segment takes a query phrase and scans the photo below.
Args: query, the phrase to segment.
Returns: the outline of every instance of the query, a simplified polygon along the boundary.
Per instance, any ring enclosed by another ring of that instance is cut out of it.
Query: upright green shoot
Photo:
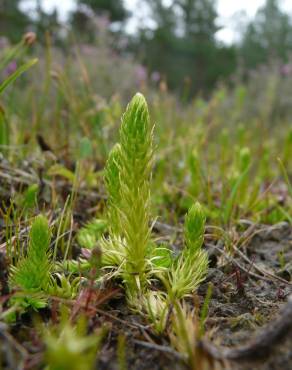
[[[11,267],[10,280],[10,285],[13,287],[20,288],[20,291],[23,302],[36,308],[44,306],[46,303],[42,300],[38,300],[30,299],[30,296],[44,292],[47,290],[50,280],[50,272],[52,267],[49,250],[51,235],[47,219],[44,216],[40,215],[35,220],[32,225],[30,233],[30,238],[26,256],[20,258],[16,266]]]
[[[105,180],[109,197],[109,205],[110,231],[112,240],[117,239],[117,235],[121,238],[124,245],[125,253],[125,271],[124,278],[130,293],[139,291],[145,286],[147,279],[146,275],[148,267],[147,264],[147,252],[149,248],[150,236],[151,230],[149,226],[150,220],[150,183],[152,166],[153,150],[153,127],[150,122],[147,104],[144,97],[138,92],[129,104],[123,117],[120,132],[120,144],[116,145],[110,154],[105,171]]]
[[[208,267],[208,258],[206,252],[202,250],[202,246],[203,242],[205,225],[206,218],[202,208],[199,203],[197,203],[191,207],[185,219],[185,247],[181,253],[173,263],[168,275],[168,290],[171,301],[172,300],[180,299],[191,294],[205,278]]]
[[[121,202],[121,197],[120,190],[121,186],[120,181],[120,168],[121,148],[120,144],[116,144],[110,153],[106,165],[104,177],[108,193],[108,200],[107,204],[108,216],[110,230],[112,235],[119,235],[122,231],[120,223],[119,207]]]
[[[120,172],[121,186],[121,223],[126,241],[127,255],[127,270],[129,283],[139,286],[145,284],[146,262],[147,248],[149,247],[150,233],[149,222],[150,224],[150,181],[152,166],[153,148],[153,130],[150,121],[147,104],[144,97],[140,94],[137,94],[130,103],[122,119],[122,123],[120,132],[121,154]]]

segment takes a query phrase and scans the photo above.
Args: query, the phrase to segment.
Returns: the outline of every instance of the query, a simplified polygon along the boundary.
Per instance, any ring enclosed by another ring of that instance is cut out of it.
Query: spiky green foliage
[[[190,209],[185,222],[185,248],[175,260],[168,246],[158,247],[151,239],[150,214],[150,187],[153,152],[153,128],[150,122],[146,101],[141,94],[137,94],[130,103],[123,117],[120,132],[120,143],[115,146],[109,156],[105,171],[105,181],[109,197],[108,204],[108,219],[110,227],[110,237],[102,239],[100,243],[103,253],[102,262],[107,267],[117,268],[115,274],[120,274],[125,281],[129,300],[132,305],[145,311],[155,326],[162,328],[164,321],[157,321],[157,308],[164,306],[167,312],[167,298],[162,305],[162,297],[161,293],[153,294],[146,289],[154,276],[164,282],[168,290],[170,300],[179,299],[193,292],[206,275],[208,261],[206,253],[201,250],[203,241],[205,222],[205,215],[201,206],[197,203]],[[143,305],[143,300],[138,293],[144,292],[147,297]]]
[[[201,249],[203,243],[206,218],[205,214],[200,204],[197,202],[190,208],[185,218],[184,233],[186,250],[194,253]]]
[[[184,356],[185,359],[188,364],[190,369],[194,369],[198,368],[198,363],[201,363],[198,356],[199,352],[198,350],[199,328],[199,323],[198,316],[194,309],[192,309],[184,302],[175,302],[171,317],[170,333],[169,335],[172,346],[180,353]]]
[[[71,282],[70,276],[66,277],[65,275],[59,273],[55,273],[55,276],[51,279],[50,284],[47,289],[47,292],[51,295],[55,297],[65,298],[72,299],[76,297],[78,293],[80,285],[80,277],[75,277]]]
[[[96,356],[101,341],[106,331],[106,328],[101,328],[98,333],[92,334],[87,333],[87,321],[82,316],[73,326],[71,323],[67,315],[63,313],[63,316],[60,324],[47,330],[44,336],[44,341],[46,346],[45,359],[48,366],[47,370],[93,370],[95,367]]]
[[[208,258],[206,252],[202,250],[202,246],[206,219],[202,208],[199,203],[197,203],[191,207],[185,219],[185,247],[181,253],[174,262],[168,274],[168,288],[170,299],[180,299],[194,292],[198,286],[204,279],[206,275],[208,267]]]
[[[103,252],[102,257],[102,264],[107,267],[114,268],[114,269],[118,267],[119,271],[124,271],[125,267],[126,255],[126,250],[125,241],[119,236],[113,235],[112,237],[108,238],[103,237],[100,241],[100,246]]]
[[[119,241],[124,244],[126,261],[124,278],[130,290],[139,290],[144,286],[147,279],[146,272],[148,268],[147,253],[149,248],[150,236],[151,230],[149,226],[150,218],[150,185],[153,151],[153,128],[150,121],[147,104],[144,97],[138,93],[134,97],[128,106],[125,113],[122,118],[122,122],[120,130],[120,144],[114,147],[109,157],[105,171],[105,180],[109,196],[109,212],[110,222],[112,223],[111,232],[112,241],[117,238],[117,234],[125,241]],[[105,256],[110,249],[105,246],[104,250]]]
[[[92,249],[96,246],[99,239],[105,231],[107,227],[107,223],[105,220],[99,219],[94,219],[89,222],[82,228],[79,231],[77,235],[77,240],[80,246],[84,248]]]
[[[169,313],[170,307],[166,294],[162,292],[156,291],[148,291],[145,295],[142,302],[142,310],[145,311],[148,319],[152,323],[154,331],[160,334],[164,331],[167,323],[167,318]]]
[[[50,280],[50,273],[52,266],[50,259],[49,247],[50,245],[51,234],[48,222],[44,216],[40,215],[34,221],[31,228],[29,238],[29,243],[26,256],[20,258],[15,266],[11,268],[10,277],[10,284],[12,287],[19,288],[22,293],[27,293],[29,298],[30,294],[40,293],[46,291]],[[22,298],[26,298],[24,294]]]
[[[145,262],[150,235],[150,230],[149,226],[150,218],[150,179],[152,167],[152,126],[151,128],[147,104],[144,97],[140,94],[137,94],[128,106],[126,112],[123,117],[120,132],[120,139],[121,149],[120,154],[121,204],[120,208],[121,218],[121,224],[126,241],[127,255],[127,269],[130,275],[139,275],[140,281],[144,280],[143,275],[146,269]]]
[[[121,195],[120,190],[121,186],[120,181],[120,168],[121,148],[120,144],[116,144],[111,151],[109,155],[105,169],[104,177],[108,193],[108,201],[107,205],[108,213],[108,218],[110,225],[111,235],[119,235],[121,232],[120,218],[119,213],[119,209],[121,202]]]

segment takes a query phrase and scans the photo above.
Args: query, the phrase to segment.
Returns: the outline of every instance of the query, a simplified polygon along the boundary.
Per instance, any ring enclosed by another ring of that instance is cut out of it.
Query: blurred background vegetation
[[[199,93],[206,95],[219,83],[223,81],[231,85],[239,81],[247,81],[250,77],[250,72],[268,65],[274,71],[276,63],[279,71],[284,77],[291,72],[290,56],[292,48],[292,18],[281,8],[281,0],[266,0],[263,6],[259,8],[255,16],[247,20],[243,15],[237,14],[235,21],[240,25],[236,42],[227,44],[219,40],[216,35],[222,28],[222,20],[218,17],[216,0],[138,0],[138,7],[129,11],[124,0],[72,0],[72,9],[65,17],[59,14],[62,9],[62,5],[56,10],[46,13],[45,0],[0,0],[0,31],[2,47],[5,42],[15,43],[20,40],[22,35],[28,31],[34,31],[37,35],[39,46],[47,46],[48,41],[65,56],[77,45],[81,46],[83,52],[99,60],[104,58],[105,47],[112,57],[117,59],[121,57],[129,63],[129,58],[135,61],[133,68],[137,80],[158,84],[163,82],[167,88],[188,99]],[[135,31],[130,32],[127,26],[133,18],[139,19]]]
[[[272,223],[291,219],[291,195],[292,151],[291,106],[292,86],[292,19],[278,0],[266,0],[253,17],[235,16],[238,31],[233,43],[225,42],[217,35],[223,27],[222,20],[218,15],[218,2],[210,0],[137,0],[137,8],[129,7],[129,0],[89,0],[63,1],[56,11],[48,12],[47,1],[21,0],[0,0],[0,83],[16,72],[27,60],[38,58],[38,63],[7,88],[0,98],[0,161],[9,160],[2,172],[10,170],[10,162],[32,172],[25,185],[43,184],[43,179],[52,183],[60,177],[73,184],[78,173],[80,189],[103,190],[102,171],[109,152],[117,138],[121,116],[126,104],[136,91],[141,91],[147,97],[151,116],[156,125],[156,153],[153,187],[155,212],[174,223],[173,218],[183,216],[194,199],[205,205],[207,215],[213,222],[226,225],[235,219],[245,217]],[[54,205],[58,203],[57,191],[45,192],[40,185],[41,195]],[[2,185],[0,172],[0,185],[9,196],[18,190],[9,183]],[[72,5],[70,11],[65,11],[65,3]],[[128,27],[134,21],[136,27]]]

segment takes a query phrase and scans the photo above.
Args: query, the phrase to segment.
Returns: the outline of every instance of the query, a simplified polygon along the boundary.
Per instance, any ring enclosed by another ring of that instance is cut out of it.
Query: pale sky
[[[256,13],[257,9],[265,3],[265,0],[217,0],[219,17],[219,22],[223,27],[217,34],[218,39],[228,43],[232,42],[236,37],[236,32],[237,22],[235,14],[239,12],[244,11],[249,18]],[[43,0],[42,3],[44,9],[49,11],[56,7],[57,8],[62,19],[66,18],[66,14],[74,7],[74,0]],[[124,0],[127,7],[130,11],[136,15],[136,19],[131,21],[127,26],[130,31],[134,30],[137,24],[145,19],[145,10],[140,7],[137,7],[138,0]],[[291,13],[292,16],[292,0],[282,0],[282,8]]]

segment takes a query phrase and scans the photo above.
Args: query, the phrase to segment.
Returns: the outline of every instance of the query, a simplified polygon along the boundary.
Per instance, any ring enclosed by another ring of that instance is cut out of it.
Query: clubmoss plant
[[[145,275],[147,268],[146,257],[150,239],[150,180],[151,176],[153,152],[152,148],[153,136],[153,128],[150,123],[148,108],[145,99],[141,94],[137,94],[129,105],[122,119],[122,123],[120,133],[120,142],[121,146],[120,155],[120,173],[121,189],[120,187],[121,201],[120,211],[121,216],[120,220],[126,242],[127,256],[127,267],[129,283],[139,287],[144,285],[146,279]]]
[[[84,227],[80,229],[77,235],[77,240],[80,246],[84,248],[91,249],[92,249],[96,246],[98,241],[106,230],[107,228],[107,223],[105,220],[101,219],[93,219],[93,220],[87,223]]]
[[[150,122],[147,104],[144,97],[137,93],[128,106],[126,112],[123,116],[120,132],[120,143],[116,144],[109,156],[105,170],[105,181],[108,193],[108,213],[109,237],[103,237],[100,243],[103,252],[102,259],[103,265],[107,268],[115,268],[115,274],[120,275],[125,283],[129,301],[131,305],[145,312],[157,331],[162,331],[166,322],[166,318],[170,303],[191,294],[205,277],[207,269],[208,261],[206,253],[202,251],[202,247],[205,223],[205,216],[201,206],[197,203],[190,209],[185,222],[185,247],[179,256],[175,258],[167,245],[158,247],[151,239],[150,194],[150,186],[153,157],[153,127]],[[151,283],[154,278],[162,280],[168,292],[156,292],[151,290]]]
[[[55,297],[58,297],[68,299],[72,299],[76,297],[79,291],[80,283],[80,277],[76,277],[72,279],[70,275],[69,276],[65,276],[64,274],[59,273],[55,273],[54,277],[51,279],[50,284],[47,289],[47,292],[51,295]]]
[[[106,327],[100,328],[96,333],[88,334],[87,330],[87,322],[85,318],[81,316],[73,326],[67,314],[63,313],[62,315],[61,322],[57,325],[49,327],[44,334],[44,341],[46,346],[45,357],[46,363],[49,365],[45,368],[48,370],[92,370],[96,368],[95,365],[98,351],[102,340],[107,331]]]
[[[107,211],[108,220],[110,221],[110,226],[109,224],[111,234],[116,236],[121,234],[122,228],[120,222],[119,208],[121,204],[121,196],[120,189],[121,191],[120,176],[120,166],[121,152],[121,148],[120,144],[116,144],[111,151],[108,158],[104,176],[108,194]]]
[[[22,305],[37,308],[45,306],[46,302],[45,298],[39,299],[42,293],[46,291],[50,282],[50,273],[52,269],[52,264],[50,260],[50,254],[49,250],[51,234],[47,219],[40,214],[34,221],[30,230],[29,243],[26,256],[20,258],[15,266],[11,267],[10,276],[10,286],[14,288],[19,288],[20,291],[18,296],[22,302]]]
[[[134,97],[128,106],[123,116],[120,131],[120,143],[114,147],[109,156],[105,171],[105,180],[109,197],[109,217],[111,241],[102,245],[105,256],[113,251],[115,255],[124,254],[125,272],[123,276],[130,294],[143,290],[146,284],[149,267],[147,257],[150,245],[150,186],[153,152],[153,127],[150,122],[147,104],[144,97],[138,93]]]
[[[170,310],[170,306],[168,298],[166,293],[158,291],[153,291],[149,290],[144,296],[142,302],[142,308],[143,312],[145,312],[148,319],[152,324],[152,327],[157,334],[163,333],[167,324],[167,320],[169,315]]]
[[[180,299],[189,295],[196,290],[198,286],[205,278],[208,267],[208,258],[206,252],[202,250],[206,218],[203,210],[199,203],[197,203],[191,207],[186,217],[184,230],[185,246],[182,252],[174,261],[168,273],[168,278],[165,282],[167,287],[170,299],[173,300]]]

